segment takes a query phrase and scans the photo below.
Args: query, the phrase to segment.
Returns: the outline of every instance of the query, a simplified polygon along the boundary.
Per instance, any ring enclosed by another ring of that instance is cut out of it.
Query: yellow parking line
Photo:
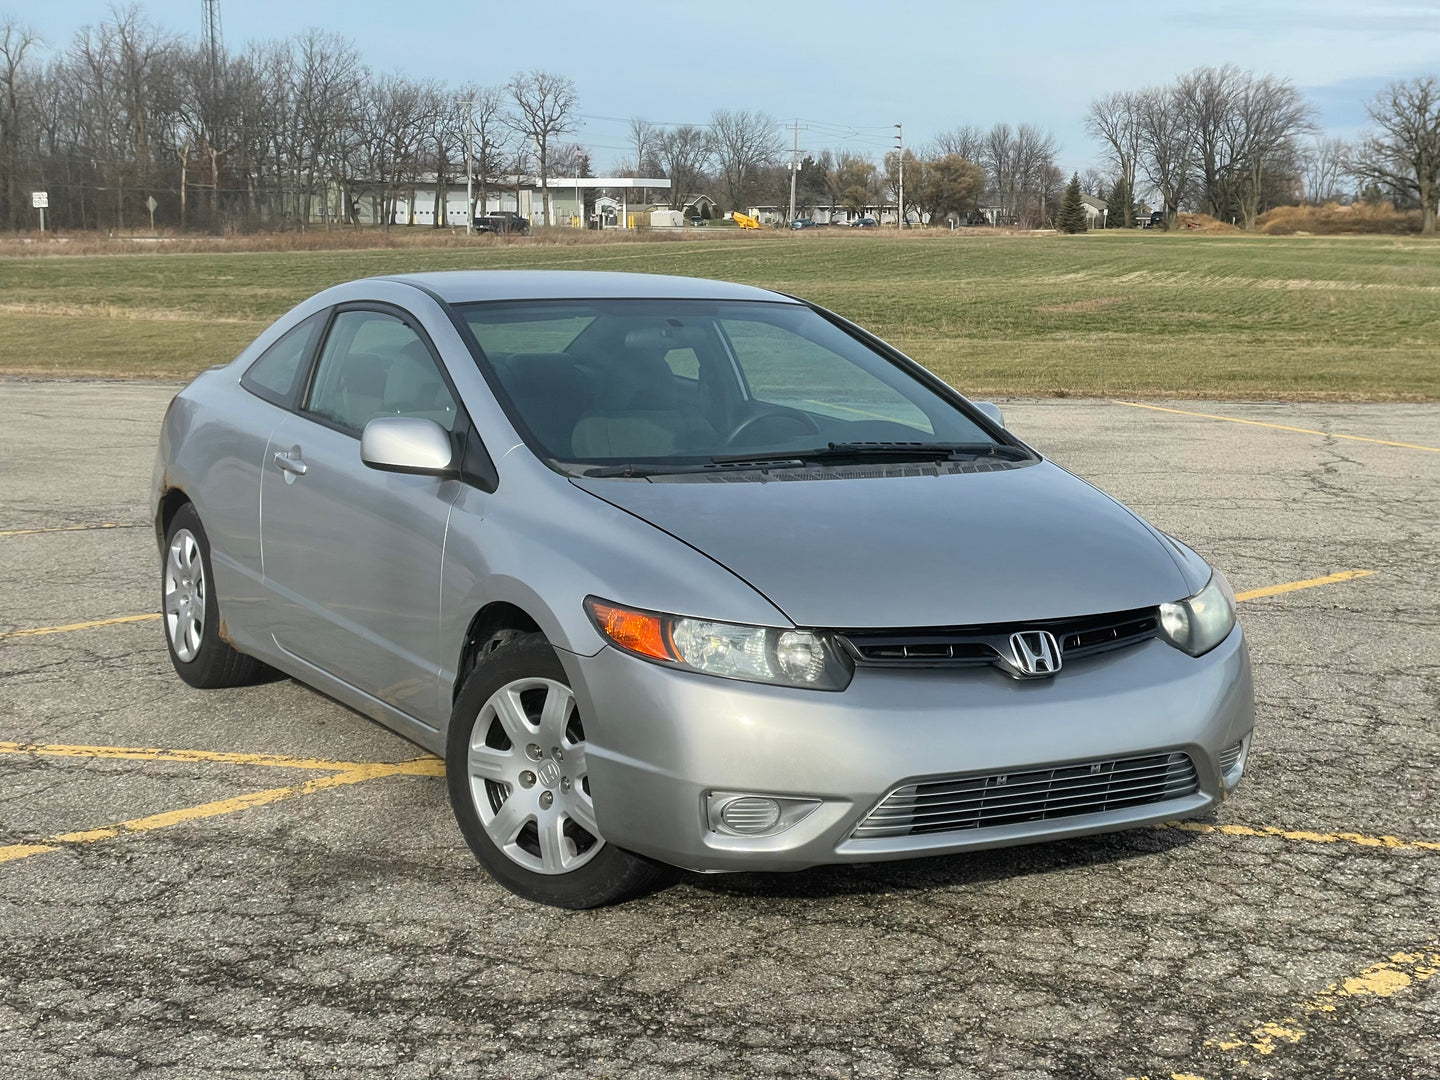
[[[1231,836],[1262,837],[1276,838],[1298,843],[1343,844],[1355,846],[1401,850],[1419,850],[1440,852],[1440,842],[1417,840],[1406,840],[1386,835],[1375,836],[1349,832],[1317,832],[1305,830],[1288,830],[1273,826],[1254,827],[1235,824],[1213,824],[1190,821],[1160,823],[1159,828],[1202,834],[1221,834]]]
[[[121,822],[93,829],[55,835],[37,843],[0,847],[0,864],[48,852],[62,850],[64,846],[92,843],[132,833],[151,831],[192,821],[221,816],[338,787],[396,775],[444,776],[443,761],[428,756],[397,763],[378,763],[362,765],[306,781],[302,784],[265,790]]]
[[[50,533],[116,529],[125,529],[139,527],[131,523],[106,523],[61,526],[6,530],[0,531],[0,538],[16,536]]]
[[[189,749],[101,746],[58,744],[35,744],[0,741],[0,754],[114,759],[217,763],[302,769],[346,771],[366,768],[377,763],[337,761],[258,753],[225,752]]]
[[[1227,1054],[1242,1053],[1269,1056],[1282,1046],[1297,1044],[1309,1035],[1310,1016],[1338,1012],[1342,1006],[1356,1003],[1356,999],[1387,998],[1440,974],[1440,938],[1413,952],[1397,952],[1384,961],[1367,967],[1356,975],[1331,984],[1311,999],[1297,1003],[1284,1018],[1255,1025],[1248,1033],[1233,1035],[1225,1039],[1207,1040],[1207,1045]]]
[[[148,613],[63,625],[17,630],[0,633],[0,640],[40,636],[71,632],[106,626],[156,620],[162,617],[159,613]]]
[[[1440,448],[1387,440],[1328,432],[1225,416],[1150,405],[1135,402],[1112,399],[1114,404],[1149,410],[1268,428],[1285,431],[1406,448],[1440,453]]]
[[[1370,570],[1348,570],[1320,577],[1259,588],[1236,594],[1236,601],[1245,601],[1342,582],[1375,574]]]

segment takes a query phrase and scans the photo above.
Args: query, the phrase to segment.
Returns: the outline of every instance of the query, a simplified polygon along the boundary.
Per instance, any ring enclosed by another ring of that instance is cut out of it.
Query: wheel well
[[[504,602],[489,604],[474,616],[466,633],[452,692],[452,701],[457,697],[470,671],[482,656],[520,633],[540,633],[540,627],[530,615],[516,605]]]
[[[183,491],[177,488],[171,488],[161,498],[157,526],[160,544],[163,544],[171,522],[179,509],[190,501]]]

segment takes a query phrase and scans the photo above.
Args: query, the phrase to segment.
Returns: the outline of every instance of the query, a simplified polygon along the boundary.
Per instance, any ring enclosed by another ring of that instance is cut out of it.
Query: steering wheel
[[[726,446],[744,445],[745,436],[752,436],[755,430],[768,423],[788,423],[801,428],[807,433],[820,434],[820,428],[810,416],[800,410],[777,406],[773,411],[756,412],[742,419],[730,430],[725,440]]]

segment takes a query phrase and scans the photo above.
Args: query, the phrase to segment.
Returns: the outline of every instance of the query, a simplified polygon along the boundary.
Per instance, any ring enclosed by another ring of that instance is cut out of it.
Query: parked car
[[[851,227],[858,228],[869,228],[878,227],[878,223],[874,217],[863,216],[856,219],[851,223]]]
[[[791,222],[790,227],[793,230],[798,230],[814,228],[816,224],[812,219],[806,218],[796,218]]]
[[[655,887],[666,864],[704,871],[760,871],[917,857],[1096,833],[1204,814],[1237,785],[1245,768],[1254,717],[1249,658],[1227,579],[1191,549],[1044,457],[1005,428],[996,406],[971,401],[870,333],[805,301],[745,285],[652,275],[491,271],[403,275],[343,283],[300,303],[228,364],[204,372],[174,398],[163,421],[152,487],[166,642],[176,673],[193,687],[234,686],[276,667],[446,758],[450,801],[468,845],[497,880],[523,897],[572,908],[610,903]]]
[[[498,211],[476,217],[474,227],[477,232],[487,232],[501,234],[511,234],[528,235],[530,228],[530,220],[512,211]]]

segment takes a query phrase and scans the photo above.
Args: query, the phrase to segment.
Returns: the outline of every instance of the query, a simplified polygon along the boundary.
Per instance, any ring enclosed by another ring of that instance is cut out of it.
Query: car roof
[[[450,304],[495,300],[560,299],[667,299],[754,300],[795,303],[793,299],[771,291],[747,285],[715,280],[654,274],[580,271],[483,270],[418,273],[388,276],[387,280],[406,282],[429,290]]]

